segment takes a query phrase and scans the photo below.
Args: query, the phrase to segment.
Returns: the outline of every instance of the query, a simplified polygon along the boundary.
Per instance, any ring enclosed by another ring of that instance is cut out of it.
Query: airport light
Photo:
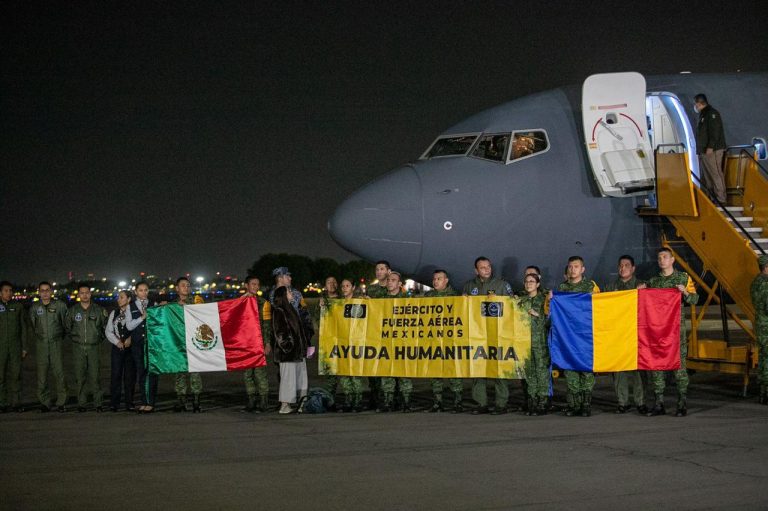
[[[202,283],[204,281],[204,277],[200,276],[199,276],[195,279],[198,284]]]
[[[122,288],[126,286],[127,284],[127,282],[125,281],[119,281],[118,284],[118,286]]]

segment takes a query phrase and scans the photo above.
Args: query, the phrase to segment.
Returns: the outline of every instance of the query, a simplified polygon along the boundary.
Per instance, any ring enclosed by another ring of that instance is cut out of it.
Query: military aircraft
[[[652,271],[665,222],[661,219],[640,217],[635,209],[653,200],[654,184],[653,150],[687,151],[690,168],[697,175],[695,127],[699,117],[693,109],[693,96],[702,92],[722,115],[728,145],[749,144],[765,159],[765,136],[768,132],[768,73],[697,74],[645,77],[638,73],[614,73],[589,76],[583,85],[559,88],[513,100],[470,117],[439,135],[418,160],[396,169],[359,189],[339,206],[328,223],[329,232],[339,245],[367,260],[388,259],[395,268],[427,284],[435,268],[448,270],[456,287],[474,275],[473,260],[481,254],[490,258],[497,273],[518,284],[527,265],[540,266],[547,286],[561,281],[568,256],[579,255],[586,259],[587,275],[602,284],[614,275],[618,256],[626,253],[634,256],[640,267]]]

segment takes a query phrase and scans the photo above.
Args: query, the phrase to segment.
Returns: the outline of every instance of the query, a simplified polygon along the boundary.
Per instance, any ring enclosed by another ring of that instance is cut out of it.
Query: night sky
[[[3,2],[0,107],[1,205],[0,278],[20,282],[65,278],[67,271],[122,279],[143,270],[167,277],[189,272],[206,275],[216,271],[241,275],[264,252],[289,252],[347,260],[354,257],[333,243],[325,226],[335,207],[352,191],[403,162],[417,158],[438,133],[471,114],[522,95],[581,81],[592,73],[632,70],[647,73],[766,71],[766,6],[758,2],[406,2],[187,2],[19,2]]]

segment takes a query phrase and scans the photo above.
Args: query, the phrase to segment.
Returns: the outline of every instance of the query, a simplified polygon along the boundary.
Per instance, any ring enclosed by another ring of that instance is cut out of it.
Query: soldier
[[[31,327],[36,343],[37,373],[37,393],[40,404],[40,411],[44,413],[50,411],[50,394],[48,374],[50,368],[55,381],[57,393],[56,405],[59,412],[66,412],[66,406],[67,392],[64,372],[62,346],[65,335],[65,322],[67,311],[67,306],[59,300],[52,298],[52,287],[49,282],[43,281],[38,286],[39,301],[33,304],[30,310]]]
[[[647,288],[675,288],[679,290],[684,304],[695,305],[699,299],[692,281],[688,274],[674,269],[675,258],[669,248],[660,248],[657,253],[657,259],[660,270],[659,274],[651,278],[647,284]],[[689,379],[686,368],[687,346],[687,339],[685,326],[684,309],[681,306],[680,335],[680,368],[674,372],[678,395],[676,417],[682,417],[687,415],[686,397]],[[653,408],[647,415],[656,416],[665,414],[664,401],[665,379],[665,371],[653,371],[651,375],[653,388],[655,396],[655,404]],[[646,287],[640,284],[640,288]]]
[[[760,387],[760,393],[759,402],[764,405],[768,405],[768,255],[761,255],[758,259],[758,264],[760,269],[760,273],[753,281],[751,285],[751,297],[755,311],[755,331],[757,339],[758,351],[758,376]]]
[[[340,412],[358,412],[362,411],[362,378],[351,376],[342,376],[338,378],[340,386],[345,396],[345,405],[336,410]],[[346,278],[341,281],[341,298],[347,300],[355,298],[356,290],[355,286],[351,278]]]
[[[268,400],[269,388],[267,366],[246,369],[244,373],[245,388],[247,396],[247,404],[243,411],[260,413],[268,411]],[[258,306],[260,323],[263,333],[263,315],[261,312],[263,308],[264,300],[259,296],[260,284],[259,278],[254,276],[247,276],[244,282],[246,292],[243,296],[247,298],[251,298],[255,299]],[[271,345],[264,341],[264,352],[266,358],[271,352]],[[256,404],[257,392],[259,397],[259,405]]]
[[[336,278],[332,276],[328,276],[325,280],[324,286],[316,307],[312,307],[313,315],[313,319],[318,326],[319,324],[321,315],[330,308],[333,301],[339,298],[338,286],[338,282]],[[329,374],[325,376],[325,389],[335,398],[339,382],[336,375]]]
[[[189,386],[187,384],[187,373],[177,373],[175,376],[175,389],[177,396],[177,402],[174,406],[174,412],[184,412],[188,409],[186,408],[188,386],[190,388],[193,395],[193,413],[201,413],[202,411],[200,400],[200,396],[203,387],[202,380],[200,373],[189,372]],[[191,295],[191,285],[189,280],[185,277],[181,277],[176,280],[175,286],[178,296],[177,303],[183,306],[194,304],[195,300]]]
[[[524,388],[527,394],[526,415],[531,416],[546,415],[548,408],[550,381],[550,355],[547,340],[547,318],[545,312],[546,295],[540,289],[540,278],[538,274],[532,273],[525,276],[524,281],[526,295],[520,299],[521,310],[527,311],[531,318],[531,351],[526,364],[526,380],[527,384]]]
[[[710,193],[715,196],[722,206],[726,205],[727,196],[725,186],[725,181],[723,167],[723,156],[726,145],[722,120],[719,112],[709,105],[705,94],[697,94],[694,98],[694,109],[699,115],[696,134],[696,147],[698,155],[703,183]]]
[[[592,392],[595,382],[594,373],[585,371],[569,371],[564,371],[568,389],[567,395],[568,407],[565,413],[567,417],[578,415],[585,417],[591,416],[591,408]],[[566,267],[567,281],[562,283],[558,287],[558,291],[574,293],[599,293],[600,289],[595,282],[584,278],[586,270],[583,259],[579,256],[573,256],[568,258],[568,266]]]
[[[500,278],[494,277],[491,262],[487,257],[480,256],[476,259],[474,265],[476,277],[464,284],[463,295],[477,296],[481,295],[498,296],[511,296],[512,292],[510,284]],[[487,378],[474,378],[472,385],[472,396],[479,406],[471,412],[474,415],[489,413],[487,391]],[[497,415],[506,413],[509,394],[508,380],[498,378],[494,380],[495,394],[495,407],[492,414]]]
[[[381,389],[383,396],[383,400],[382,405],[379,409],[380,412],[388,412],[395,409],[394,398],[398,386],[402,400],[402,412],[407,413],[412,411],[410,401],[413,388],[411,379],[403,377],[398,378],[392,377],[381,377]],[[379,298],[404,298],[408,296],[402,288],[402,278],[400,273],[395,271],[390,271],[386,279],[387,287],[387,294]]]
[[[79,302],[70,307],[66,317],[66,330],[73,345],[73,357],[75,372],[75,379],[77,387],[78,412],[86,412],[88,393],[92,394],[95,410],[99,413],[103,411],[102,404],[103,392],[100,385],[100,347],[105,339],[106,311],[97,304],[91,302],[91,293],[90,286],[81,283],[78,287],[78,294]]]
[[[457,296],[458,293],[451,287],[448,275],[446,270],[438,269],[433,272],[433,290],[427,292],[424,297],[436,297]],[[453,413],[459,413],[463,412],[463,380],[459,378],[449,378],[449,387],[453,397]],[[444,383],[442,378],[432,378],[431,384],[433,395],[433,406],[426,411],[432,413],[443,411],[443,397]]]
[[[391,267],[389,262],[385,260],[378,260],[375,265],[375,275],[377,280],[377,284],[372,284],[367,287],[366,294],[369,298],[379,298],[386,297],[387,293],[386,285],[388,276],[391,271]],[[379,408],[379,404],[381,392],[381,378],[377,377],[369,377],[368,381],[370,392],[370,396],[369,409],[376,410]]]
[[[21,404],[22,361],[27,355],[26,345],[27,339],[27,319],[24,314],[24,308],[22,304],[11,301],[13,288],[10,282],[4,281],[0,283],[0,412],[4,413],[9,410],[9,405],[15,412],[22,412],[23,408]]]
[[[148,363],[148,346],[146,340],[146,321],[147,309],[155,304],[149,300],[149,286],[145,281],[139,281],[135,287],[136,296],[129,306],[130,319],[126,322],[130,333],[132,346],[131,351],[136,372],[136,378],[141,398],[141,404],[138,409],[138,413],[152,413],[154,409],[158,387],[158,375],[148,373],[147,369]]]
[[[643,415],[647,414],[648,410],[645,404],[643,374],[639,371],[623,371],[613,373],[613,380],[618,402],[616,413],[621,414],[627,413],[632,407],[629,403],[629,387],[631,382],[633,390],[633,398],[639,414]],[[634,258],[629,255],[621,255],[618,261],[618,279],[606,285],[604,291],[622,291],[635,289],[643,283],[635,277],[636,268]]]

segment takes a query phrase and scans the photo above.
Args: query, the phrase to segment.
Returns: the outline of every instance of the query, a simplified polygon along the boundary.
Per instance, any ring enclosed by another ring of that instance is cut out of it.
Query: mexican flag
[[[147,309],[146,332],[148,351],[148,371],[154,374],[189,372],[234,371],[266,365],[257,299],[252,297],[244,297],[236,299],[204,304],[182,305],[175,303]]]

